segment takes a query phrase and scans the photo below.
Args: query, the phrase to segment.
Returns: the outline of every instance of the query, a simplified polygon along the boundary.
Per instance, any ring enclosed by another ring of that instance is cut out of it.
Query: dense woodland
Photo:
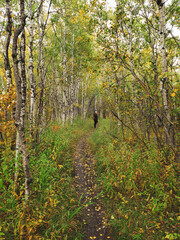
[[[116,7],[112,8],[106,0],[0,0],[0,7],[0,195],[0,239],[54,239],[79,240],[84,239],[82,214],[84,206],[76,190],[75,183],[74,157],[77,142],[85,136],[95,161],[96,188],[101,197],[102,205],[105,209],[104,224],[109,230],[109,235],[101,239],[143,239],[179,239],[178,224],[180,218],[178,211],[179,197],[178,193],[179,153],[178,149],[179,111],[179,81],[180,77],[179,66],[179,51],[180,45],[178,35],[180,9],[179,0],[116,0]],[[98,111],[99,120],[97,128],[94,132],[92,115],[94,110]]]

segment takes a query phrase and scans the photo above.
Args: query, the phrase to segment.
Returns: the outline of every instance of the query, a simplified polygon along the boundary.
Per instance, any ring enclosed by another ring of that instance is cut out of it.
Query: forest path
[[[81,197],[81,204],[86,205],[83,209],[83,215],[82,219],[84,226],[84,240],[94,239],[99,240],[104,240],[111,239],[108,228],[106,226],[105,213],[101,201],[101,195],[97,189],[97,185],[95,181],[96,174],[94,170],[94,164],[95,166],[94,158],[87,141],[87,136],[83,136],[85,137],[81,138],[76,147],[75,156],[75,164],[76,184],[78,193]]]

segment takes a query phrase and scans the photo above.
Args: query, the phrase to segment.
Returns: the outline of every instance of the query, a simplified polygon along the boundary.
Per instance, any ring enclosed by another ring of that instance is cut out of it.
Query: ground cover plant
[[[81,239],[81,225],[75,217],[81,209],[80,203],[76,192],[75,185],[73,157],[73,150],[76,142],[84,133],[87,126],[82,127],[82,121],[78,120],[72,128],[69,123],[64,127],[58,124],[50,125],[42,135],[40,144],[31,150],[30,167],[31,165],[33,180],[31,194],[31,201],[26,214],[24,211],[24,192],[22,178],[23,173],[21,169],[18,179],[19,190],[15,191],[14,187],[12,169],[13,171],[14,154],[9,152],[8,158],[6,155],[2,158],[1,167],[1,209],[1,239],[77,239]]]
[[[178,189],[179,181],[177,167],[173,160],[173,154],[168,164],[163,154],[154,143],[150,143],[147,149],[140,143],[130,137],[123,141],[120,133],[120,139],[111,136],[115,132],[114,127],[110,128],[110,123],[106,120],[101,124],[98,130],[94,132],[90,138],[95,153],[97,172],[97,179],[100,189],[103,190],[104,198],[104,203],[107,208],[107,212],[110,226],[114,235],[115,239],[179,239],[178,226],[180,220],[178,207],[179,197],[179,193]]]
[[[31,194],[31,202],[28,208],[28,211],[24,212],[24,194],[22,178],[22,166],[19,174],[18,183],[20,187],[18,191],[14,190],[14,185],[12,172],[14,157],[12,152],[9,152],[9,158],[5,153],[1,166],[1,236],[2,239],[76,239],[83,239],[83,227],[82,214],[84,207],[75,187],[74,156],[75,147],[80,139],[86,135],[89,139],[91,150],[95,160],[95,184],[100,194],[101,203],[101,207],[106,209],[104,220],[104,224],[110,229],[111,239],[178,239],[179,235],[178,230],[179,215],[178,210],[178,204],[179,200],[178,191],[178,177],[177,166],[173,160],[173,152],[171,158],[172,160],[167,163],[163,152],[160,152],[155,143],[150,143],[148,150],[141,143],[134,139],[129,135],[124,141],[122,136],[114,126],[114,123],[109,120],[101,119],[96,130],[92,131],[93,124],[91,120],[85,121],[79,120],[72,126],[68,123],[64,128],[62,125],[54,124],[50,125],[42,135],[42,142],[32,150],[30,163],[33,175],[33,179]],[[4,167],[7,162],[9,167]]]

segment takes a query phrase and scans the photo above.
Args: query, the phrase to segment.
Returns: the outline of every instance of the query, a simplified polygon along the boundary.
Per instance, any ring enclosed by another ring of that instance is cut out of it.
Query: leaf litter
[[[76,187],[81,203],[84,207],[82,213],[82,220],[84,232],[84,240],[96,239],[97,240],[104,240],[111,239],[107,221],[105,218],[105,211],[101,201],[101,194],[98,190],[96,182],[96,174],[94,168],[94,158],[87,141],[86,137],[81,138],[76,147],[75,156],[75,165],[76,183]]]

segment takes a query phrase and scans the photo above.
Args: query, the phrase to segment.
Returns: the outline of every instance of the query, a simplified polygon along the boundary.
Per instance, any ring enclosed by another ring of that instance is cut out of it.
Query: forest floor
[[[113,123],[107,119],[102,119],[96,130],[93,129],[93,123],[90,119],[86,121],[79,119],[72,127],[69,123],[65,127],[55,124],[46,129],[42,134],[40,144],[34,149],[29,148],[30,156],[30,164],[33,180],[31,187],[31,200],[28,213],[24,212],[24,173],[21,165],[18,182],[19,191],[14,193],[14,182],[12,178],[12,169],[14,169],[14,150],[6,150],[0,164],[0,203],[0,239],[15,240],[23,239],[24,235],[25,239],[68,240],[139,240],[180,239],[179,228],[179,178],[177,166],[174,162],[174,156],[170,155],[168,161],[155,143],[149,143],[147,149],[126,130],[124,136],[117,131],[117,122]]]
[[[82,215],[82,219],[84,226],[84,239],[96,239],[101,240],[112,239],[109,234],[109,230],[106,223],[104,207],[101,200],[101,194],[98,189],[95,178],[96,178],[95,168],[95,162],[94,157],[90,149],[86,136],[81,138],[76,147],[75,156],[75,164],[76,184],[78,195],[80,196],[81,202],[84,206]]]

